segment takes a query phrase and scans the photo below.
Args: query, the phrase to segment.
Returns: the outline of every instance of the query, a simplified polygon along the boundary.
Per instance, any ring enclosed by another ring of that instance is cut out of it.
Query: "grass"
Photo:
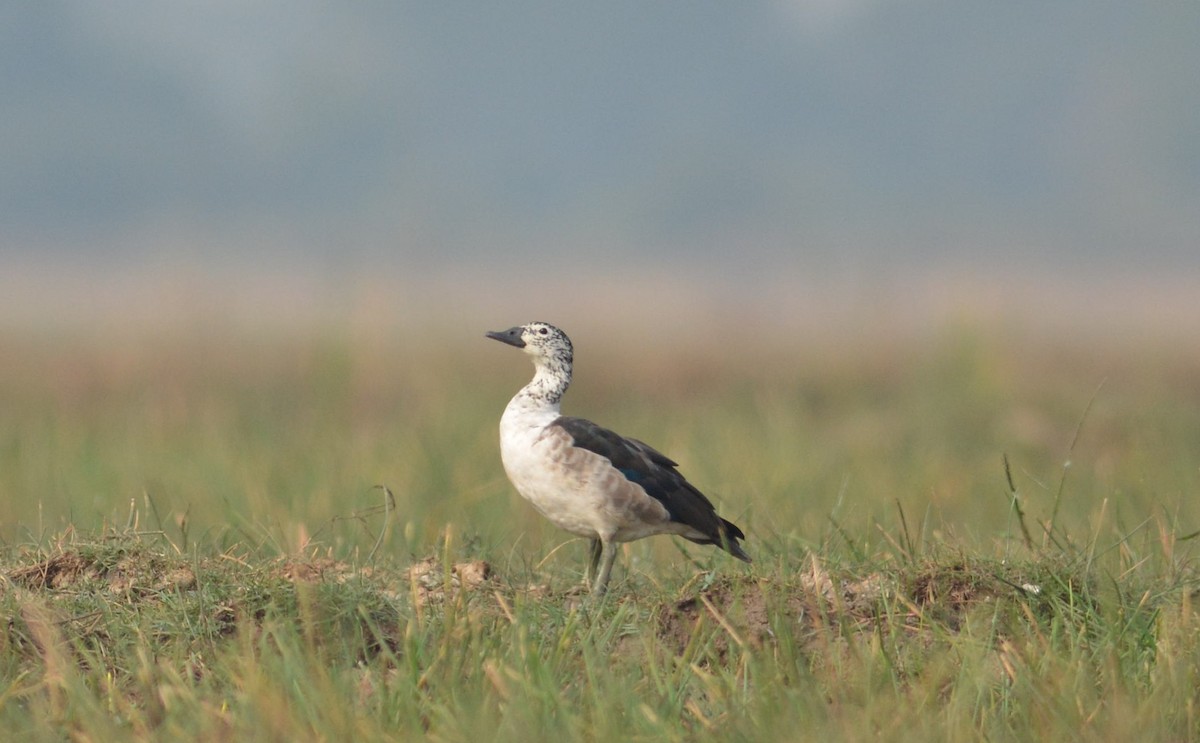
[[[444,348],[335,334],[314,337],[196,334],[44,339],[10,333],[0,365],[0,610],[0,725],[20,739],[657,739],[1186,740],[1199,738],[1200,640],[1194,546],[1200,525],[1200,360],[1153,344],[1038,343],[1003,333],[953,328],[930,339],[852,347],[745,349],[734,360],[694,347],[638,354],[584,339],[567,408],[648,440],[672,456],[747,534],[753,566],[665,537],[627,546],[609,598],[590,604],[577,592],[585,546],[541,522],[504,480],[495,442],[498,413],[527,373],[525,361],[477,339]]]

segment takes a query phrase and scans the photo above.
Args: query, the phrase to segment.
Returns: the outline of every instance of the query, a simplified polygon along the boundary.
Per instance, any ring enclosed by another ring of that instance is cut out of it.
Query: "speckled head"
[[[570,339],[562,330],[550,324],[542,322],[533,322],[521,326],[517,326],[504,331],[487,331],[486,336],[521,349],[534,358],[535,364],[539,361],[551,361],[570,365],[573,360],[573,349]]]

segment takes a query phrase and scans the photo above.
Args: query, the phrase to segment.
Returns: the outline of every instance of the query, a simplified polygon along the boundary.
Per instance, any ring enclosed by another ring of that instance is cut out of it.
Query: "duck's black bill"
[[[519,348],[523,348],[527,345],[522,338],[522,328],[518,326],[504,331],[488,331],[485,336]]]

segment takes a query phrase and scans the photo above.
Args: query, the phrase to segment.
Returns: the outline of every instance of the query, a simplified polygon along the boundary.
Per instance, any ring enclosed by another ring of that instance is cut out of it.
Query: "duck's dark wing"
[[[582,418],[563,416],[549,424],[566,430],[573,440],[573,445],[604,457],[631,482],[641,487],[648,495],[661,503],[666,509],[671,520],[691,527],[704,536],[700,538],[686,537],[694,542],[720,546],[734,556],[747,562],[752,561],[737,542],[745,536],[736,525],[718,516],[708,498],[688,482],[677,470],[677,463],[641,441],[625,437]]]

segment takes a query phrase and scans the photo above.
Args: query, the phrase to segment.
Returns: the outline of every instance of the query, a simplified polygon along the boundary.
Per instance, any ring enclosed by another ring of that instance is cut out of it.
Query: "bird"
[[[500,331],[488,331],[485,336],[525,351],[535,365],[534,377],[507,404],[499,424],[501,459],[507,476],[517,491],[547,519],[567,532],[591,540],[585,579],[593,595],[602,596],[606,592],[619,544],[659,534],[675,534],[698,544],[715,545],[744,562],[753,561],[738,542],[746,537],[738,526],[718,516],[711,501],[679,473],[677,463],[642,441],[622,436],[585,419],[561,415],[561,401],[572,380],[573,346],[567,334],[546,322],[533,322]]]

